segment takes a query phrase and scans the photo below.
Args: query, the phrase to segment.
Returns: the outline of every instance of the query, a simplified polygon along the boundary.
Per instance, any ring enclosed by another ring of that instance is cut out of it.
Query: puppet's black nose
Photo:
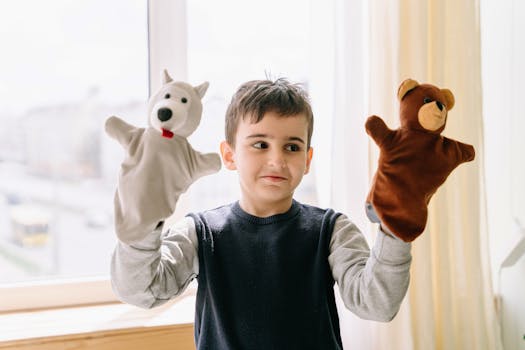
[[[438,107],[440,110],[441,111],[442,111],[444,106],[441,102],[437,101],[436,102],[436,103]]]
[[[172,111],[168,108],[162,108],[160,109],[159,109],[157,114],[160,121],[164,122],[170,119],[172,115]]]

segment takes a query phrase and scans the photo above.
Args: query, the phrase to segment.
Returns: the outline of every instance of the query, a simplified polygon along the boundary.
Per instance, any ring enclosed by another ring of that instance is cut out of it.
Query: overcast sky
[[[0,6],[0,118],[11,115],[19,115],[34,107],[81,101],[91,92],[96,90],[100,99],[117,102],[132,99],[147,100],[147,0],[26,0],[8,1],[0,0]],[[309,18],[308,3],[303,0],[274,0],[254,1],[232,0],[192,0],[188,2],[189,52],[189,72],[195,81],[208,80],[216,87],[229,83],[226,90],[232,90],[238,85],[233,75],[238,74],[238,81],[264,78],[265,70],[277,75],[301,75],[304,68],[308,35],[307,31]]]
[[[147,91],[147,55],[146,0],[83,0],[77,1],[55,0],[49,1],[27,0],[0,1],[0,42],[2,46],[0,58],[0,110],[12,112],[22,111],[37,105],[50,105],[67,101],[78,101],[85,97],[93,87],[98,87],[102,94],[112,95],[117,101],[121,97],[135,96],[142,99]]]

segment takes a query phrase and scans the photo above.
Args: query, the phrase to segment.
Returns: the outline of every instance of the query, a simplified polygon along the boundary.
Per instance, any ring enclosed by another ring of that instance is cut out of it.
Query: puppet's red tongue
[[[174,135],[174,133],[169,130],[163,129],[162,130],[162,136],[168,138],[172,138]]]

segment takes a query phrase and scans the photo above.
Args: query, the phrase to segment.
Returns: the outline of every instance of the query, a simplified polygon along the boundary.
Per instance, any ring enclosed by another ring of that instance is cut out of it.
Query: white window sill
[[[121,330],[147,331],[149,329],[160,329],[179,325],[188,327],[192,325],[194,318],[195,296],[193,292],[187,291],[185,294],[157,308],[145,310],[129,305],[121,303],[31,311],[6,313],[0,314],[0,349],[27,342],[33,339],[43,339],[56,337],[79,336],[96,333],[106,333]]]

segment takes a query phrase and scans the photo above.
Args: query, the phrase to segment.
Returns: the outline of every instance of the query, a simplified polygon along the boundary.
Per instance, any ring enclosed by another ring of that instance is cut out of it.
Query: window
[[[152,38],[157,32],[150,32],[150,62],[148,62],[148,6],[181,6],[184,2],[129,0],[108,1],[22,0],[0,5],[0,39],[3,43],[0,88],[3,97],[0,101],[0,261],[0,310],[16,308],[1,294],[7,291],[19,299],[23,308],[54,304],[68,301],[73,295],[86,294],[78,302],[101,302],[100,290],[111,293],[107,282],[110,256],[116,240],[113,228],[113,198],[119,167],[124,155],[120,146],[104,134],[103,126],[107,116],[116,115],[137,126],[145,126],[149,82],[161,74],[152,70],[164,63],[180,60],[180,52],[158,50],[160,57],[151,54]],[[204,106],[202,124],[189,141],[201,152],[218,152],[219,143],[223,138],[224,111],[235,89],[246,80],[285,77],[308,88],[309,76],[310,8],[298,0],[283,2],[272,0],[256,2],[199,0],[186,2],[187,43],[180,43],[187,51],[186,81],[196,85],[209,80],[210,86],[203,100]],[[223,169],[219,174],[202,178],[180,199],[174,218],[196,211],[210,208],[236,200],[238,196],[237,179],[234,172]],[[314,175],[305,176],[296,197],[305,203],[316,204]],[[40,292],[33,292],[27,286],[39,288]],[[174,17],[184,15],[172,10]],[[315,161],[310,171],[315,173]]]
[[[32,283],[45,280],[107,275],[110,255],[115,242],[112,220],[112,199],[122,151],[103,131],[105,119],[114,113],[135,124],[144,124],[145,106],[148,92],[147,59],[147,3],[141,0],[126,0],[110,1],[23,0],[4,2],[0,5],[0,39],[2,46],[0,117],[0,286],[17,282]]]

